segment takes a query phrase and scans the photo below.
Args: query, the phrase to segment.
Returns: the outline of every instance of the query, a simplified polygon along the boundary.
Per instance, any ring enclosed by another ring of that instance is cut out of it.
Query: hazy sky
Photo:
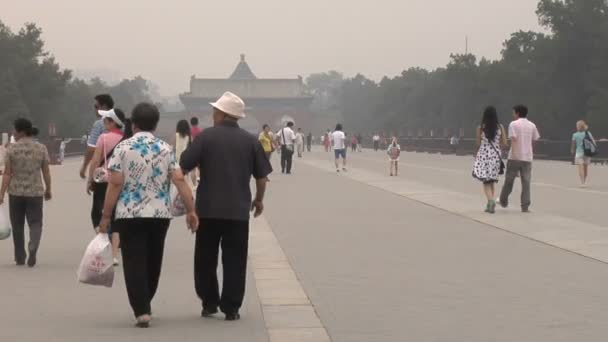
[[[537,0],[293,0],[109,0],[101,1],[79,0],[0,0],[0,20],[15,30],[27,22],[34,22],[43,28],[46,45],[63,67],[72,69],[116,71],[121,78],[140,74],[158,84],[163,95],[173,95],[188,90],[189,75],[195,74],[199,77],[227,77],[233,70],[243,52],[257,77],[293,77],[335,69],[350,75],[360,72],[374,79],[396,75],[406,68],[414,66],[433,68],[447,64],[450,52],[464,52],[465,36],[469,36],[470,52],[495,59],[499,55],[502,43],[513,31],[539,29],[535,11]]]

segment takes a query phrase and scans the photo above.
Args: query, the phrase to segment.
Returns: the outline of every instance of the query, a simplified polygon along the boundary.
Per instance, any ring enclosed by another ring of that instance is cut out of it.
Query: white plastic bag
[[[114,276],[114,272],[112,252],[111,243],[107,234],[100,233],[91,241],[86,250],[79,267],[78,272],[78,280],[82,283],[99,286],[112,287]]]
[[[171,202],[171,214],[175,217],[184,216],[187,212],[185,204],[182,197],[180,196],[176,186],[172,185],[171,186],[170,194]]]
[[[10,222],[6,213],[4,206],[0,206],[0,240],[8,239],[10,237],[11,233],[11,227]]]

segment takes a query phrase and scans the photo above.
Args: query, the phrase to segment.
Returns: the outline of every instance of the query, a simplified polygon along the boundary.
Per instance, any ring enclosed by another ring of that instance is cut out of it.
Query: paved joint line
[[[377,173],[366,171],[352,170],[347,173],[341,174],[349,179],[377,189],[383,190],[393,194],[442,211],[536,242],[602,263],[608,263],[608,228],[595,225],[559,216],[539,213],[513,216],[507,218],[512,222],[505,222],[507,217],[499,215],[490,216],[486,214],[482,216],[476,198],[467,194],[444,190],[436,187],[417,182],[401,180],[402,179],[380,180]],[[335,173],[333,167],[324,161],[307,159],[303,163],[330,173]],[[409,190],[413,188],[417,191]]]
[[[331,342],[330,338],[309,298],[300,283],[296,274],[289,263],[279,243],[265,218],[261,217],[254,220],[252,224],[250,260],[266,327],[271,342]]]

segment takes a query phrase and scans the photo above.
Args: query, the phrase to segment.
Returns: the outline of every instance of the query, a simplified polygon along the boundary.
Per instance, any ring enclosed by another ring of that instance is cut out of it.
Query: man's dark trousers
[[[237,313],[243,302],[246,284],[246,277],[249,231],[249,222],[232,220],[201,218],[199,228],[196,234],[195,253],[195,286],[197,294],[202,301],[204,308],[213,309],[219,307],[223,313]],[[222,249],[223,283],[222,291],[220,296],[217,274],[218,258],[220,244]]]
[[[293,144],[291,148],[291,149],[286,146],[288,145],[282,145],[281,148],[281,168],[282,172],[284,172],[291,173],[293,157],[294,152],[293,148]]]

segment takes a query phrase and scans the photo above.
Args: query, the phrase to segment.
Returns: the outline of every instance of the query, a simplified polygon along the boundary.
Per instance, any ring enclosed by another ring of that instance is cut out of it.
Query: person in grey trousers
[[[29,120],[21,118],[14,121],[16,143],[10,145],[5,156],[5,165],[0,192],[0,206],[4,203],[5,195],[8,190],[9,196],[9,214],[13,232],[14,251],[15,261],[18,266],[26,265],[26,257],[29,268],[35,266],[42,233],[43,215],[43,199],[51,200],[51,181],[49,165],[49,155],[46,147],[33,140],[34,128]],[[30,240],[28,246],[29,258],[25,248],[24,228],[26,220],[30,229]]]
[[[527,119],[528,113],[528,108],[522,105],[518,105],[513,108],[514,121],[509,125],[508,134],[511,141],[511,146],[507,164],[505,181],[500,196],[500,205],[505,209],[508,205],[508,200],[513,188],[515,178],[520,175],[522,187],[521,200],[521,211],[527,213],[531,204],[531,195],[530,191],[532,171],[533,151],[533,144],[540,139],[540,135],[535,124]]]

